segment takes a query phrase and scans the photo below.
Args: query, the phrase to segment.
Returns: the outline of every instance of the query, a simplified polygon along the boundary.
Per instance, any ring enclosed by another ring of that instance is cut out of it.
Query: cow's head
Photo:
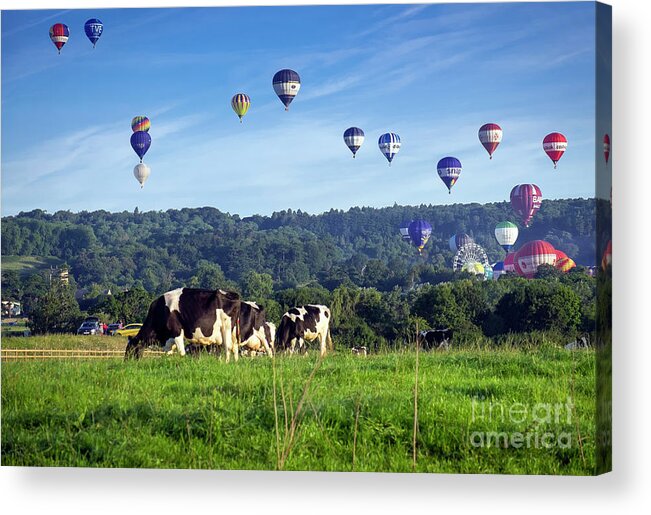
[[[125,352],[125,359],[141,359],[144,349],[144,345],[137,336],[133,337],[129,336],[127,346]]]

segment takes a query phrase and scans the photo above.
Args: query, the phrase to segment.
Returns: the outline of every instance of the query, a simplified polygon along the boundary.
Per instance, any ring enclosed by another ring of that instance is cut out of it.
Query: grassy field
[[[595,371],[594,353],[545,347],[534,351],[453,351],[442,353],[418,353],[417,435],[414,448],[415,351],[360,357],[339,353],[320,360],[315,356],[242,359],[229,365],[211,356],[194,359],[176,356],[148,358],[135,363],[115,359],[89,361],[5,362],[2,367],[2,465],[306,470],[566,474],[590,474],[594,471]],[[5,338],[2,347],[99,348],[124,348],[125,339],[108,337]]]
[[[28,275],[43,270],[47,270],[52,266],[56,267],[62,265],[63,261],[58,258],[49,256],[45,257],[41,256],[24,256],[2,255],[1,258],[1,266],[3,271],[8,271],[12,270],[17,271],[22,275]]]

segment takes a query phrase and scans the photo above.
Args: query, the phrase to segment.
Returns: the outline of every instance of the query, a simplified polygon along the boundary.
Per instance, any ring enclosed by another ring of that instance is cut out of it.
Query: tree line
[[[494,224],[514,218],[509,203],[438,206],[403,206],[333,210],[316,216],[290,209],[267,216],[239,217],[211,208],[112,213],[104,211],[72,213],[64,210],[51,214],[37,210],[2,219],[2,255],[54,256],[67,263],[73,279],[68,287],[39,274],[23,275],[12,271],[2,272],[2,297],[22,301],[25,311],[32,314],[33,331],[71,331],[84,314],[95,313],[109,320],[142,321],[153,297],[179,286],[232,289],[264,305],[271,320],[277,323],[286,308],[306,303],[326,303],[333,311],[333,334],[339,345],[396,346],[414,336],[416,327],[453,327],[463,340],[494,339],[534,329],[566,335],[593,328],[595,281],[580,269],[565,275],[543,267],[536,282],[513,277],[485,282],[451,271],[452,252],[447,245],[452,233],[466,232],[485,248],[491,262],[504,258],[504,252],[494,239]],[[520,228],[519,244],[534,239],[545,239],[583,265],[595,264],[595,201],[579,199],[545,201],[529,229]],[[401,222],[422,217],[430,222],[434,230],[422,256],[399,236]],[[67,313],[67,323],[52,320],[57,313]],[[41,316],[46,303],[49,307],[48,316]],[[65,300],[65,306],[52,306]]]

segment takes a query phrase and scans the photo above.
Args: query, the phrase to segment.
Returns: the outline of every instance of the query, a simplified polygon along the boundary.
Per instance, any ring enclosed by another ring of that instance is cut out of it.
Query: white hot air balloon
[[[135,166],[133,173],[140,184],[142,189],[144,185],[151,172],[151,168],[144,163],[140,163]]]

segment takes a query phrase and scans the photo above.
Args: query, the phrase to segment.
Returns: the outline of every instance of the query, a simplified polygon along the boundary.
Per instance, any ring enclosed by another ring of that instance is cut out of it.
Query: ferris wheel
[[[487,255],[482,246],[473,242],[461,246],[454,257],[453,264],[454,271],[466,271],[477,274],[484,274],[486,270],[490,269],[490,266]]]

